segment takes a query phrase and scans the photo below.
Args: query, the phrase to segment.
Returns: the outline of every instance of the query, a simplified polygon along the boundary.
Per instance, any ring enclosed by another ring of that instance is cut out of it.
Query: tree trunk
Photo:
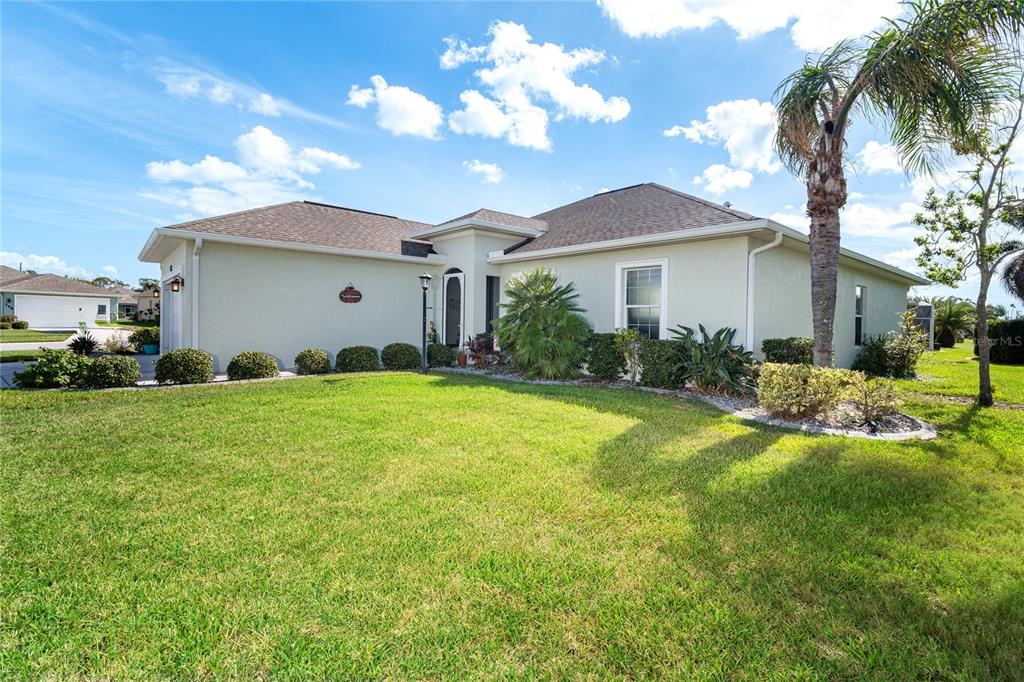
[[[994,404],[990,373],[990,355],[991,343],[988,333],[987,306],[987,292],[990,281],[990,275],[983,271],[979,285],[979,292],[976,307],[976,338],[978,349],[979,388],[977,401],[980,406],[989,407]]]
[[[846,183],[842,163],[841,142],[830,135],[823,134],[818,153],[808,168],[807,191],[807,212],[811,219],[810,234],[811,294],[815,365],[828,367],[833,365],[833,331],[836,303],[840,233],[839,209],[847,202]]]

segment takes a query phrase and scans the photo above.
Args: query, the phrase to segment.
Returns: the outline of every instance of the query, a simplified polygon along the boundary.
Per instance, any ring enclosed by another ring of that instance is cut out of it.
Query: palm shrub
[[[419,369],[421,365],[421,352],[414,346],[407,343],[393,343],[384,346],[381,352],[381,361],[385,369],[390,370],[410,370]]]
[[[210,382],[214,379],[212,357],[209,353],[193,348],[178,348],[164,354],[157,360],[155,368],[155,378],[158,383],[196,384]]]
[[[506,313],[495,321],[496,335],[501,347],[529,378],[564,379],[576,377],[587,354],[587,344],[590,334],[589,325],[581,313],[585,311],[575,302],[578,297],[573,283],[559,285],[555,273],[542,269],[536,269],[518,278],[512,279],[506,287],[507,303],[503,304]]]
[[[593,333],[590,338],[586,360],[587,372],[599,379],[605,381],[618,381],[625,369],[625,357],[619,350],[616,343],[616,335],[612,333]]]
[[[755,384],[753,356],[740,345],[733,343],[736,332],[734,328],[721,328],[709,336],[703,325],[699,325],[699,338],[692,328],[682,326],[672,331],[680,343],[680,351],[675,368],[677,376],[682,380],[692,382],[699,391],[730,394],[751,392]]]
[[[89,368],[92,363],[92,359],[75,353],[66,349],[45,349],[40,352],[38,360],[35,364],[30,365],[23,371],[14,374],[13,381],[19,388],[55,388],[80,387],[85,384]]]
[[[88,331],[83,329],[72,339],[68,346],[73,352],[79,355],[88,355],[96,351],[98,344],[96,340]]]
[[[974,327],[975,319],[975,312],[973,307],[969,302],[953,297],[933,299],[934,330],[935,340],[939,346],[949,348],[953,347],[961,337],[971,333]]]
[[[114,355],[101,357],[92,362],[87,372],[85,383],[89,388],[104,388],[127,387],[135,386],[141,375],[140,365],[135,359],[121,355]]]
[[[321,349],[315,348],[307,348],[297,354],[294,361],[294,365],[298,374],[303,375],[323,374],[331,371],[331,365],[327,353]]]
[[[272,356],[264,352],[254,351],[246,351],[238,354],[232,358],[227,367],[227,375],[229,380],[245,380],[276,377],[280,374],[276,359]]]
[[[368,346],[354,346],[344,348],[339,351],[336,357],[336,370],[339,372],[362,372],[375,371],[379,369],[379,358],[375,348]]]

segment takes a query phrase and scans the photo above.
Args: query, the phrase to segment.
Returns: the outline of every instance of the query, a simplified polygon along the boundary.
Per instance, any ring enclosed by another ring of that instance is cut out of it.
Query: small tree
[[[622,328],[615,331],[615,346],[624,359],[627,375],[630,383],[636,385],[640,370],[640,358],[644,339],[636,328]]]
[[[993,400],[990,372],[990,347],[987,301],[989,285],[999,269],[1006,261],[1024,253],[1024,244],[1014,238],[1024,226],[1024,202],[1013,185],[1009,152],[1020,131],[1024,110],[1024,93],[1018,93],[1018,102],[1008,122],[990,135],[979,136],[968,156],[974,165],[967,175],[969,187],[949,190],[944,197],[930,189],[923,205],[923,211],[915,216],[914,221],[925,233],[914,240],[921,248],[918,263],[933,281],[954,287],[966,280],[970,270],[976,269],[980,276],[975,311],[979,374],[978,404],[991,407]]]

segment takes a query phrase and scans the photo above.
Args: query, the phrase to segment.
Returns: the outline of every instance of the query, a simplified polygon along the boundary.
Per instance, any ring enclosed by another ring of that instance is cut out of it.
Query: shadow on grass
[[[635,502],[684,505],[695,534],[685,542],[667,543],[659,549],[677,567],[679,575],[698,575],[723,588],[727,607],[758,636],[775,641],[784,666],[813,661],[812,670],[832,676],[1024,678],[1024,590],[1020,584],[991,596],[1004,555],[994,561],[970,539],[975,532],[978,490],[954,470],[920,459],[921,451],[947,457],[954,446],[943,442],[892,444],[800,434],[737,421],[704,404],[621,390],[490,382],[486,385],[508,392],[614,413],[636,421],[624,432],[600,444],[592,457],[595,484]],[[978,419],[977,408],[960,413],[947,429],[965,430]],[[442,386],[468,385],[481,379],[443,375]],[[722,639],[736,638],[737,649],[750,644],[732,631],[722,633]]]

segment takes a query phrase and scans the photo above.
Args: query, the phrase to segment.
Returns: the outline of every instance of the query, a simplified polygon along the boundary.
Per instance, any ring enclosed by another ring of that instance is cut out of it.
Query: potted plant
[[[467,364],[467,355],[465,351],[459,350],[457,357],[457,362],[460,367],[465,368]]]
[[[158,327],[146,327],[135,330],[129,337],[129,341],[133,346],[144,354],[149,355],[154,355],[159,352],[160,334]]]

